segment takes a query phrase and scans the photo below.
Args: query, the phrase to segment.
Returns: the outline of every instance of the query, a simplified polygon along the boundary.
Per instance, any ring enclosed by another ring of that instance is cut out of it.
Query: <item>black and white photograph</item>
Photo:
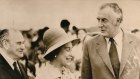
[[[0,0],[0,79],[140,79],[140,0]]]

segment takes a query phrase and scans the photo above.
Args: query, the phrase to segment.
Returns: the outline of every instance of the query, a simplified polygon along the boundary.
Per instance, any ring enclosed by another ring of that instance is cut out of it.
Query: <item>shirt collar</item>
[[[12,68],[13,69],[14,69],[13,64],[15,62],[12,58],[8,56],[4,50],[0,49],[0,52],[1,54],[5,59]]]
[[[114,38],[114,39],[117,45],[119,45],[120,42],[121,44],[123,35],[121,28],[119,32]]]
[[[120,29],[118,34],[114,37],[112,38],[115,40],[115,44],[118,45],[120,45],[118,44],[122,42],[123,33],[121,29]],[[109,42],[109,38],[105,38],[107,42],[108,44]]]

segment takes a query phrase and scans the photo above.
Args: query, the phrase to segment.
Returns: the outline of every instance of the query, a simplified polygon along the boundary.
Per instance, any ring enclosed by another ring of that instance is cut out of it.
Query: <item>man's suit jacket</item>
[[[21,72],[21,76],[16,74],[15,72],[4,58],[0,53],[0,79],[28,79],[27,72],[26,74],[26,69],[24,67],[20,62],[19,64],[19,68]]]
[[[82,79],[115,79],[114,71],[113,70],[108,53],[106,40],[105,39],[102,35],[98,35],[87,41],[84,45],[84,51],[82,67],[82,75],[81,73]],[[140,40],[136,37],[132,35],[125,33],[123,35],[123,42],[122,55],[120,64],[119,79],[140,79]]]

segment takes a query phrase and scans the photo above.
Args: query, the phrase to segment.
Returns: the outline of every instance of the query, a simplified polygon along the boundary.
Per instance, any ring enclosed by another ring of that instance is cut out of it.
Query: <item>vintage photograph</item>
[[[0,0],[0,79],[140,79],[140,8],[140,0]]]

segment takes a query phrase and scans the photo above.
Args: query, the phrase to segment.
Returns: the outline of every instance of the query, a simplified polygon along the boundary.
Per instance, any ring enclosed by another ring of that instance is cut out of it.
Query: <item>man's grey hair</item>
[[[117,3],[107,3],[103,4],[100,8],[100,10],[101,10],[107,7],[108,7],[112,8],[114,12],[121,15],[120,18],[120,22],[122,22],[123,18],[123,14],[122,10]]]
[[[4,46],[2,45],[3,43],[3,41],[5,41],[9,42],[9,38],[10,32],[17,32],[19,30],[14,29],[10,28],[12,29],[4,29],[0,31],[0,46]]]
[[[8,29],[4,29],[0,31],[0,45],[1,47],[4,40],[8,41],[8,37],[9,33]]]

